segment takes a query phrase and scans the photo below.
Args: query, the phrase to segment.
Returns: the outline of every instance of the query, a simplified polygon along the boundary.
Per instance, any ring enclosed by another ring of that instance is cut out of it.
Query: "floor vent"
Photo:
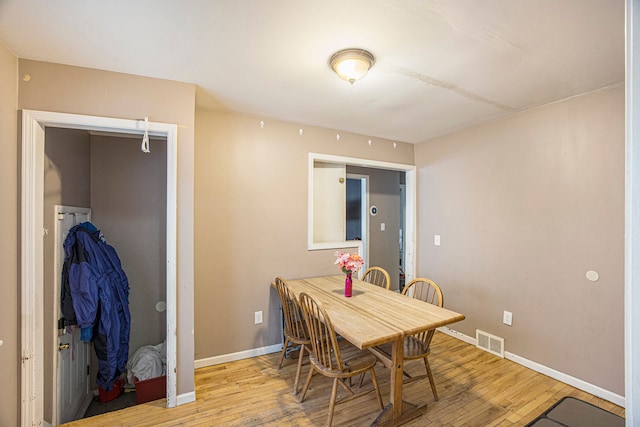
[[[476,347],[486,351],[502,358],[504,358],[504,339],[480,330],[476,330]]]

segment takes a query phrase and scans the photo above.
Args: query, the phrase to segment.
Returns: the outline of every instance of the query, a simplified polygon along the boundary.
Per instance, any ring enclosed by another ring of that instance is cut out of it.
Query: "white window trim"
[[[416,167],[411,165],[332,155],[315,153],[310,152],[308,156],[308,250],[326,250],[358,247],[358,252],[362,254],[362,243],[354,241],[328,242],[318,243],[313,241],[314,184],[314,162],[332,163],[363,167],[405,172],[406,188],[406,200],[405,213],[406,217],[405,232],[406,233],[405,274],[408,280],[412,279],[415,275],[416,231]]]

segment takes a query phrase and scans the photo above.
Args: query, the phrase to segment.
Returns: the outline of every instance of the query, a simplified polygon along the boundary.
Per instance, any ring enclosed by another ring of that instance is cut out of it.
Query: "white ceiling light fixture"
[[[332,55],[329,60],[329,64],[339,77],[347,81],[352,84],[366,75],[367,71],[375,64],[375,58],[371,53],[363,49],[353,48],[341,50]]]

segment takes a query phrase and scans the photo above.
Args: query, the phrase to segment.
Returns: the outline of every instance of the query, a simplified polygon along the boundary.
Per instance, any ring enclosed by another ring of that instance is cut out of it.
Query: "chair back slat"
[[[403,290],[403,294],[416,299],[441,307],[443,307],[443,295],[439,286],[431,280],[426,278],[417,278],[410,281]],[[411,338],[420,342],[422,347],[425,352],[429,349],[430,343],[436,330],[432,329],[412,336]]]
[[[329,317],[327,313],[314,298],[305,293],[301,293],[299,297],[299,301],[310,336],[313,355],[319,363],[325,367],[325,369],[342,371],[343,367],[336,335]]]
[[[296,340],[305,340],[309,338],[309,335],[298,302],[288,286],[286,280],[281,277],[277,277],[275,280],[276,288],[280,297],[285,323],[285,334]]]
[[[369,283],[388,289],[390,289],[390,277],[387,271],[380,267],[371,267],[367,269],[363,275],[362,280]]]
[[[410,281],[403,290],[403,294],[440,307],[443,307],[443,295],[439,286],[431,280],[426,278],[417,278]]]

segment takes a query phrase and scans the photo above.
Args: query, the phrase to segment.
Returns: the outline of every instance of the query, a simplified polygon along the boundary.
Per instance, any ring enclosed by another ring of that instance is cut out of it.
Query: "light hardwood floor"
[[[438,332],[434,337],[430,359],[440,399],[435,403],[427,378],[404,386],[404,399],[413,403],[427,402],[427,413],[404,425],[413,427],[430,426],[524,426],[563,396],[575,396],[624,417],[623,408],[540,374],[507,360],[499,358],[454,338]],[[331,381],[318,375],[314,377],[304,402],[300,403],[291,393],[297,364],[295,360],[286,359],[282,370],[275,369],[280,354],[273,354],[199,369],[195,371],[196,402],[169,409],[164,408],[164,399],[67,424],[66,427],[95,426],[323,426],[326,420]],[[362,397],[336,406],[333,426],[366,426],[375,419],[378,409],[373,392]],[[384,404],[389,402],[389,371],[379,363],[376,372],[382,390]],[[423,374],[424,366],[420,360],[406,364],[407,371],[412,374]],[[371,381],[367,375],[363,387],[371,387]],[[303,379],[308,371],[308,364],[303,367]]]

